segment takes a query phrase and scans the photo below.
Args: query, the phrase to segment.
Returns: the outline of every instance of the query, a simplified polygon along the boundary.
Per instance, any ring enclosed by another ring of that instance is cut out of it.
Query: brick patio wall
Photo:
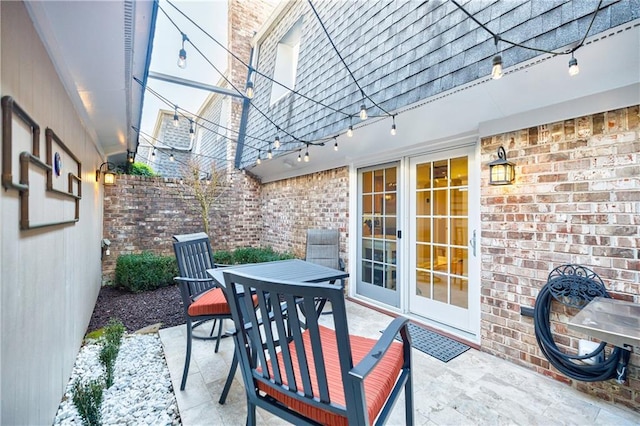
[[[177,179],[153,178],[139,176],[119,175],[116,179],[116,185],[105,187],[103,238],[110,239],[110,256],[103,256],[102,264],[103,284],[113,280],[118,255],[150,251],[158,254],[173,255],[172,235],[204,231],[199,208],[193,197],[186,194],[184,189]],[[238,247],[251,246],[256,247],[260,246],[261,228],[262,223],[259,198],[260,190],[259,183],[250,177],[236,172],[227,188],[212,209],[210,236],[214,250],[228,250]]]
[[[640,355],[632,354],[627,385],[620,385],[613,381],[589,383],[570,380],[553,368],[541,352],[535,339],[533,319],[520,314],[521,307],[534,307],[536,297],[552,269],[563,264],[572,263],[590,267],[604,280],[607,289],[614,297],[640,302],[640,128],[639,106],[585,116],[484,138],[481,143],[483,177],[481,203],[482,245],[482,350],[530,368],[605,400],[640,409]],[[508,159],[516,164],[516,182],[509,186],[488,186],[488,162],[494,160],[499,146],[504,146]],[[566,328],[566,322],[577,312],[565,310],[554,301],[552,324],[558,344],[577,349],[578,337]]]
[[[347,167],[334,169],[269,183],[262,186],[262,195],[261,199],[262,207],[263,227],[262,244],[273,247],[277,251],[285,251],[294,253],[298,258],[304,258],[306,247],[306,229],[314,228],[338,229],[340,233],[340,247],[341,257],[347,264],[348,238],[348,218],[349,176]]]

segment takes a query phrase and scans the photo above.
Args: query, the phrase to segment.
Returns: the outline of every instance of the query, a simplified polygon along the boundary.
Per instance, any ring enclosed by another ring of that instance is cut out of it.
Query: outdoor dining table
[[[350,275],[346,272],[303,260],[297,259],[228,266],[216,268],[207,270],[207,272],[220,286],[225,287],[224,272],[240,272],[267,280],[277,280],[312,283],[320,283],[324,282],[335,283],[344,289],[344,280]],[[230,388],[237,367],[238,359],[234,351],[232,365],[221,396],[219,402],[223,404]],[[318,302],[317,308],[320,313],[324,307],[324,300]]]

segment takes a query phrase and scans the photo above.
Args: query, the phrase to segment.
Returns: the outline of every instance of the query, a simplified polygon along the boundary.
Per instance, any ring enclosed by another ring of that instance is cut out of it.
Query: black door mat
[[[411,338],[413,347],[443,362],[447,362],[468,350],[470,347],[447,337],[431,331],[411,323],[409,323],[408,328]],[[396,340],[400,340],[400,336],[396,336]]]

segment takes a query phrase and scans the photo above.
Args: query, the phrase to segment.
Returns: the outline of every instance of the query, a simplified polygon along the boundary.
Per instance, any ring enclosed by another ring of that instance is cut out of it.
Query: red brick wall
[[[103,238],[110,239],[110,256],[103,256],[102,266],[103,282],[113,281],[117,257],[121,254],[139,253],[143,251],[151,251],[158,254],[173,255],[172,235],[204,231],[198,204],[175,179],[153,178],[138,176],[118,175],[115,186],[105,186]],[[210,236],[214,250],[229,249],[245,246],[259,247],[262,223],[259,198],[260,189],[259,182],[236,171],[229,186],[214,205],[211,215],[211,225]]]
[[[532,318],[520,316],[520,307],[534,307],[536,297],[552,269],[568,262],[592,268],[604,281],[609,292],[616,297],[640,302],[640,128],[639,106],[634,106],[484,138],[481,142],[483,179],[481,200],[482,244],[482,350],[528,367],[603,399],[640,409],[639,355],[632,355],[628,385],[621,386],[614,381],[589,383],[568,380],[551,366],[540,350],[535,338]],[[488,186],[488,162],[497,158],[497,148],[504,145],[508,159],[516,164],[516,182],[509,186]],[[577,349],[578,339],[565,325],[576,312],[566,310],[554,302],[554,328],[558,343]]]
[[[306,229],[315,228],[340,229],[341,258],[347,263],[348,231],[348,202],[349,196],[348,183],[348,168],[344,167],[265,184],[262,187],[262,196],[261,201],[263,225],[262,243],[279,251],[293,252],[297,257],[304,258],[306,246]]]

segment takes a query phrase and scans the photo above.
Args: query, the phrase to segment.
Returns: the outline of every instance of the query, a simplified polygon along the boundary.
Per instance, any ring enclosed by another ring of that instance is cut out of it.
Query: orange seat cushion
[[[218,288],[214,288],[204,293],[188,307],[188,312],[189,316],[216,315],[230,315],[230,309],[222,289]]]
[[[403,366],[403,352],[402,343],[394,342],[376,367],[364,380],[365,395],[370,424],[371,425],[381,410],[394,385]],[[338,353],[336,336],[334,330],[320,326],[320,334],[325,361],[330,399],[333,404],[337,404],[345,407],[346,403]],[[322,424],[348,426],[347,417],[319,408],[312,407],[258,381],[258,388],[276,399],[293,410]],[[356,366],[375,344],[378,340],[357,336],[350,336],[350,340],[353,362]],[[295,378],[299,391],[303,388],[295,347],[293,341],[289,346],[292,356]],[[314,396],[319,397],[315,367],[313,361],[308,362]],[[312,357],[312,352],[309,334],[307,330],[303,334],[304,347],[308,357]],[[287,384],[281,352],[277,357],[284,383]],[[267,368],[272,371],[270,361]]]

